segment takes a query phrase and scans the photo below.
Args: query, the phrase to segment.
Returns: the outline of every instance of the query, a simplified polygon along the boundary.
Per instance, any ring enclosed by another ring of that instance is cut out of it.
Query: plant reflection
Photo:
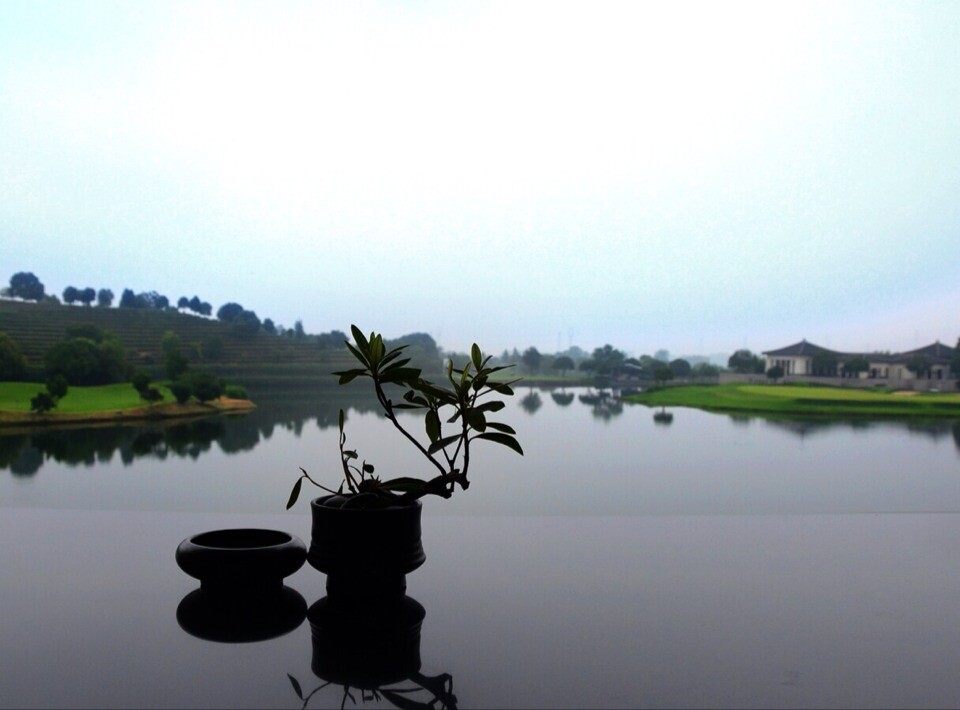
[[[306,694],[294,675],[287,674],[293,689],[305,709],[317,693],[328,687],[341,689],[340,706],[344,707],[348,699],[353,703],[384,700],[399,708],[452,709],[457,708],[457,699],[453,692],[452,676],[447,673],[431,676],[421,673],[420,636],[425,610],[415,599],[404,597],[377,605],[370,605],[324,597],[311,606],[308,615],[311,627],[313,674],[323,682]]]
[[[569,406],[574,401],[574,394],[565,392],[552,392],[551,397],[558,406],[565,407]]]
[[[653,418],[654,423],[658,425],[668,425],[672,424],[674,417],[673,413],[669,412],[664,408],[661,408],[661,411],[654,413]]]
[[[531,390],[529,393],[520,400],[520,405],[528,414],[535,414],[542,406],[542,399],[536,391]]]

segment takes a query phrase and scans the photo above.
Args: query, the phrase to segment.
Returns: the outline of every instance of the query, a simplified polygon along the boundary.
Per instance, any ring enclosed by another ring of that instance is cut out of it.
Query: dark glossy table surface
[[[461,707],[656,706],[955,706],[960,704],[960,517],[954,514],[891,514],[831,515],[536,517],[424,516],[425,566],[409,577],[408,593],[426,609],[419,641],[422,679],[442,679],[445,704]],[[0,510],[0,702],[3,706],[302,706],[288,676],[295,678],[304,697],[324,682],[315,676],[309,622],[275,639],[245,643],[208,642],[186,632],[177,621],[177,605],[197,586],[176,567],[173,553],[179,541],[193,532],[220,527],[264,526],[287,530],[307,538],[310,523],[305,515],[213,515],[171,512],[111,512],[9,508]],[[308,707],[364,705],[360,691],[330,684],[310,697]],[[307,566],[287,581],[311,605],[324,596],[324,577]],[[442,706],[427,690],[401,697]],[[383,694],[365,706],[392,706]]]

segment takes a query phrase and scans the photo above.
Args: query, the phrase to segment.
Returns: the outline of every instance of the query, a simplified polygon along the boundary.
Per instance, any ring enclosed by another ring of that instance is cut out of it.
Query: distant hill
[[[32,365],[40,365],[47,348],[65,337],[68,327],[91,324],[116,334],[123,345],[128,362],[139,367],[159,369],[162,362],[161,339],[165,332],[172,331],[180,337],[184,354],[193,363],[207,366],[219,375],[249,387],[298,387],[321,384],[336,384],[329,372],[351,366],[352,358],[346,349],[323,349],[309,336],[301,339],[258,334],[251,338],[240,338],[231,325],[219,321],[175,312],[140,309],[88,307],[0,300],[0,329],[16,341]]]

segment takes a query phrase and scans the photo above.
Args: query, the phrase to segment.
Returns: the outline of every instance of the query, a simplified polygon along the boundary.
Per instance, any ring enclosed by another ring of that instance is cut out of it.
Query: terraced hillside
[[[129,363],[145,368],[158,367],[162,360],[160,347],[163,334],[171,330],[181,338],[184,353],[193,363],[203,363],[223,378],[254,388],[275,387],[334,386],[336,380],[329,373],[350,364],[351,358],[346,350],[321,349],[312,339],[294,339],[263,334],[247,339],[240,339],[230,325],[214,320],[173,312],[26,303],[0,299],[0,331],[7,333],[17,342],[32,365],[40,365],[44,354],[49,347],[64,337],[68,327],[91,324],[114,333],[121,339]],[[211,356],[217,343],[220,351]]]

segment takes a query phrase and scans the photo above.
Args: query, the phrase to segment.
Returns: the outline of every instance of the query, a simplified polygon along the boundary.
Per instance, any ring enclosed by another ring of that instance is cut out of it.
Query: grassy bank
[[[699,385],[668,387],[626,397],[627,401],[653,407],[666,406],[683,406],[715,411],[736,411],[788,415],[850,416],[943,417],[960,417],[960,393],[877,392],[866,390],[808,386],[731,384],[727,385]]]
[[[192,402],[184,404],[177,404],[168,389],[162,385],[157,387],[164,399],[156,404],[146,404],[129,383],[125,383],[90,387],[71,387],[66,396],[60,400],[56,409],[43,415],[30,412],[30,399],[45,388],[41,383],[0,382],[0,426],[46,425],[64,423],[101,422],[135,419],[148,419],[193,416],[234,411],[245,411],[253,408],[253,402],[223,398],[207,403]]]

